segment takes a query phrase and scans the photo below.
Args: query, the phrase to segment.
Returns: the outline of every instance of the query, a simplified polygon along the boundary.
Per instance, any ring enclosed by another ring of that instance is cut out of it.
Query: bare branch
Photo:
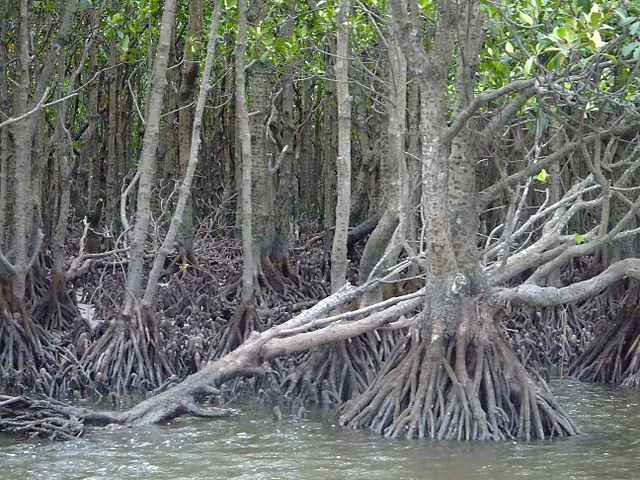
[[[457,135],[467,122],[477,111],[480,107],[496,99],[513,92],[528,89],[536,85],[536,79],[529,79],[527,80],[518,80],[493,91],[478,95],[472,100],[470,104],[455,117],[451,125],[445,132],[443,139],[443,143],[449,142]]]
[[[555,162],[559,161],[575,150],[580,147],[582,143],[589,143],[599,139],[614,136],[622,136],[634,133],[640,131],[640,122],[633,123],[620,126],[600,132],[590,134],[578,140],[568,143],[553,153],[535,163],[531,164],[519,171],[503,179],[484,190],[478,197],[479,202],[484,206],[500,191],[528,176],[536,175],[541,169],[546,167]]]
[[[336,341],[348,339],[395,321],[402,315],[422,305],[422,298],[414,298],[399,303],[380,312],[371,315],[363,319],[345,323],[338,323],[326,326],[319,330],[299,334],[292,337],[271,339],[262,348],[262,356],[266,360]]]
[[[346,312],[340,314],[325,318],[312,321],[305,325],[299,327],[295,329],[280,331],[281,336],[287,336],[303,332],[313,328],[323,327],[342,320],[349,320],[371,312],[398,304],[398,303],[420,297],[424,297],[426,292],[426,288],[425,288],[413,293],[401,296],[391,298],[387,300],[352,311]]]
[[[579,282],[563,287],[543,287],[532,284],[525,284],[512,288],[501,288],[496,291],[497,298],[502,301],[513,301],[526,303],[531,305],[550,306],[578,301],[597,294],[618,280],[628,277],[640,279],[640,258],[628,258],[613,264],[600,274],[588,280]]]

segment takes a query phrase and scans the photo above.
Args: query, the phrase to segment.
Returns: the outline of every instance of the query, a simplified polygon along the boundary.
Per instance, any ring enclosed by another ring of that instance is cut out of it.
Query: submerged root
[[[75,416],[62,413],[57,407],[58,403],[48,399],[36,399],[23,396],[10,396],[0,395],[0,432],[20,435],[28,437],[39,437],[54,440],[62,440],[80,436],[84,429],[84,423]]]
[[[499,440],[511,438],[538,439],[577,434],[577,428],[558,404],[543,381],[536,382],[519,361],[495,327],[493,317],[486,309],[476,308],[476,302],[468,298],[456,310],[461,317],[451,329],[440,319],[411,329],[409,334],[397,344],[391,357],[364,393],[346,405],[340,418],[340,424],[357,429],[367,427],[387,437],[424,438],[468,440]]]

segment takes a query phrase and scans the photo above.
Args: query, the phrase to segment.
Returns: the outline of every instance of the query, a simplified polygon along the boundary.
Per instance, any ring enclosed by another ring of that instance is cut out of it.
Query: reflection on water
[[[453,442],[390,440],[365,432],[355,432],[335,426],[320,418],[302,421],[284,420],[277,424],[265,410],[248,409],[241,415],[223,421],[212,421],[188,418],[176,420],[173,424],[144,429],[103,431],[69,442],[14,442],[0,436],[0,480],[29,479],[269,479],[425,479],[432,480],[483,479],[640,479],[640,393],[563,380],[551,385],[562,403],[582,429],[583,434],[575,438],[547,442],[461,443]]]

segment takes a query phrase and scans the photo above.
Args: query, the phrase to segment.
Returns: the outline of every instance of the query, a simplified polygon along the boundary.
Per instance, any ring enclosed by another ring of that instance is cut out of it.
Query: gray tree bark
[[[143,300],[143,306],[150,309],[154,304],[158,283],[166,257],[171,251],[179,229],[183,223],[186,207],[191,197],[191,187],[198,160],[201,141],[201,135],[203,116],[207,95],[211,87],[211,73],[215,56],[221,7],[221,2],[217,0],[215,4],[208,39],[207,52],[194,114],[193,125],[191,133],[189,158],[184,176],[179,189],[179,196],[170,224],[169,229],[158,252],[155,257],[147,283]]]
[[[345,283],[348,264],[347,253],[347,241],[350,213],[351,191],[351,97],[349,91],[349,77],[348,73],[349,65],[349,53],[348,44],[350,27],[349,20],[350,0],[341,0],[336,12],[337,32],[337,38],[335,70],[338,111],[338,154],[336,162],[337,168],[337,193],[335,227],[333,239],[331,259],[331,289],[334,293]]]
[[[156,162],[156,151],[159,139],[160,124],[166,80],[167,68],[172,30],[174,25],[176,8],[176,0],[165,0],[160,27],[159,39],[152,69],[144,138],[137,169],[138,187],[135,220],[130,241],[129,263],[127,272],[126,295],[123,313],[129,317],[133,312],[134,306],[139,302],[142,291],[143,275],[143,259],[145,251],[145,243],[151,218],[151,192],[154,185],[154,181]]]
[[[242,168],[242,191],[241,195],[242,215],[242,237],[243,259],[242,286],[242,300],[249,303],[254,295],[254,279],[256,274],[254,262],[252,224],[253,220],[252,189],[252,149],[246,95],[245,57],[246,51],[247,33],[246,0],[240,0],[238,4],[238,34],[236,48],[236,62],[235,71],[236,93],[235,97],[238,129],[238,136],[240,145]]]
[[[20,300],[25,296],[26,276],[34,261],[41,246],[42,232],[34,233],[34,208],[38,203],[33,186],[32,169],[33,144],[40,113],[29,115],[11,125],[13,138],[15,165],[13,183],[14,187],[13,228],[12,246],[14,254],[12,264],[1,254],[0,261],[13,279],[13,295]],[[14,99],[14,116],[19,117],[32,110],[29,104],[32,85],[30,70],[31,57],[30,52],[28,0],[20,0],[19,7],[18,40],[16,46],[18,59],[17,66],[17,84]],[[68,35],[77,5],[77,0],[71,0],[65,4],[61,16],[58,31],[47,52],[43,54],[42,68],[35,82],[34,97],[36,104],[40,103],[47,93],[50,80]]]
[[[194,96],[196,89],[196,81],[198,73],[198,59],[196,58],[194,41],[200,38],[202,30],[202,0],[189,0],[189,14],[187,31],[189,36],[185,44],[179,96],[181,108],[194,100]],[[193,132],[192,126],[195,113],[192,108],[182,108],[178,113],[178,123],[180,170],[180,174],[184,175],[190,161],[191,153],[191,139]],[[178,237],[180,247],[188,257],[192,256],[194,231],[193,218],[193,199],[191,193],[185,205],[185,211],[182,219],[182,223]]]
[[[359,277],[361,282],[365,281],[383,255],[389,243],[394,232],[399,224],[401,211],[408,209],[408,192],[405,155],[406,105],[406,92],[407,72],[406,61],[398,40],[398,35],[392,22],[389,32],[387,50],[389,66],[387,108],[388,121],[386,134],[387,138],[387,151],[381,160],[380,168],[382,195],[384,199],[382,215],[365,246],[359,268]],[[403,224],[404,229],[406,225],[406,219]]]

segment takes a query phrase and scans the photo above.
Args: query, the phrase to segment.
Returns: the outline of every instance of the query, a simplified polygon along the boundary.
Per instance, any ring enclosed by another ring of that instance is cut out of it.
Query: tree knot
[[[457,273],[454,278],[451,287],[451,291],[454,295],[458,295],[467,284],[467,280],[466,276],[461,273]]]

